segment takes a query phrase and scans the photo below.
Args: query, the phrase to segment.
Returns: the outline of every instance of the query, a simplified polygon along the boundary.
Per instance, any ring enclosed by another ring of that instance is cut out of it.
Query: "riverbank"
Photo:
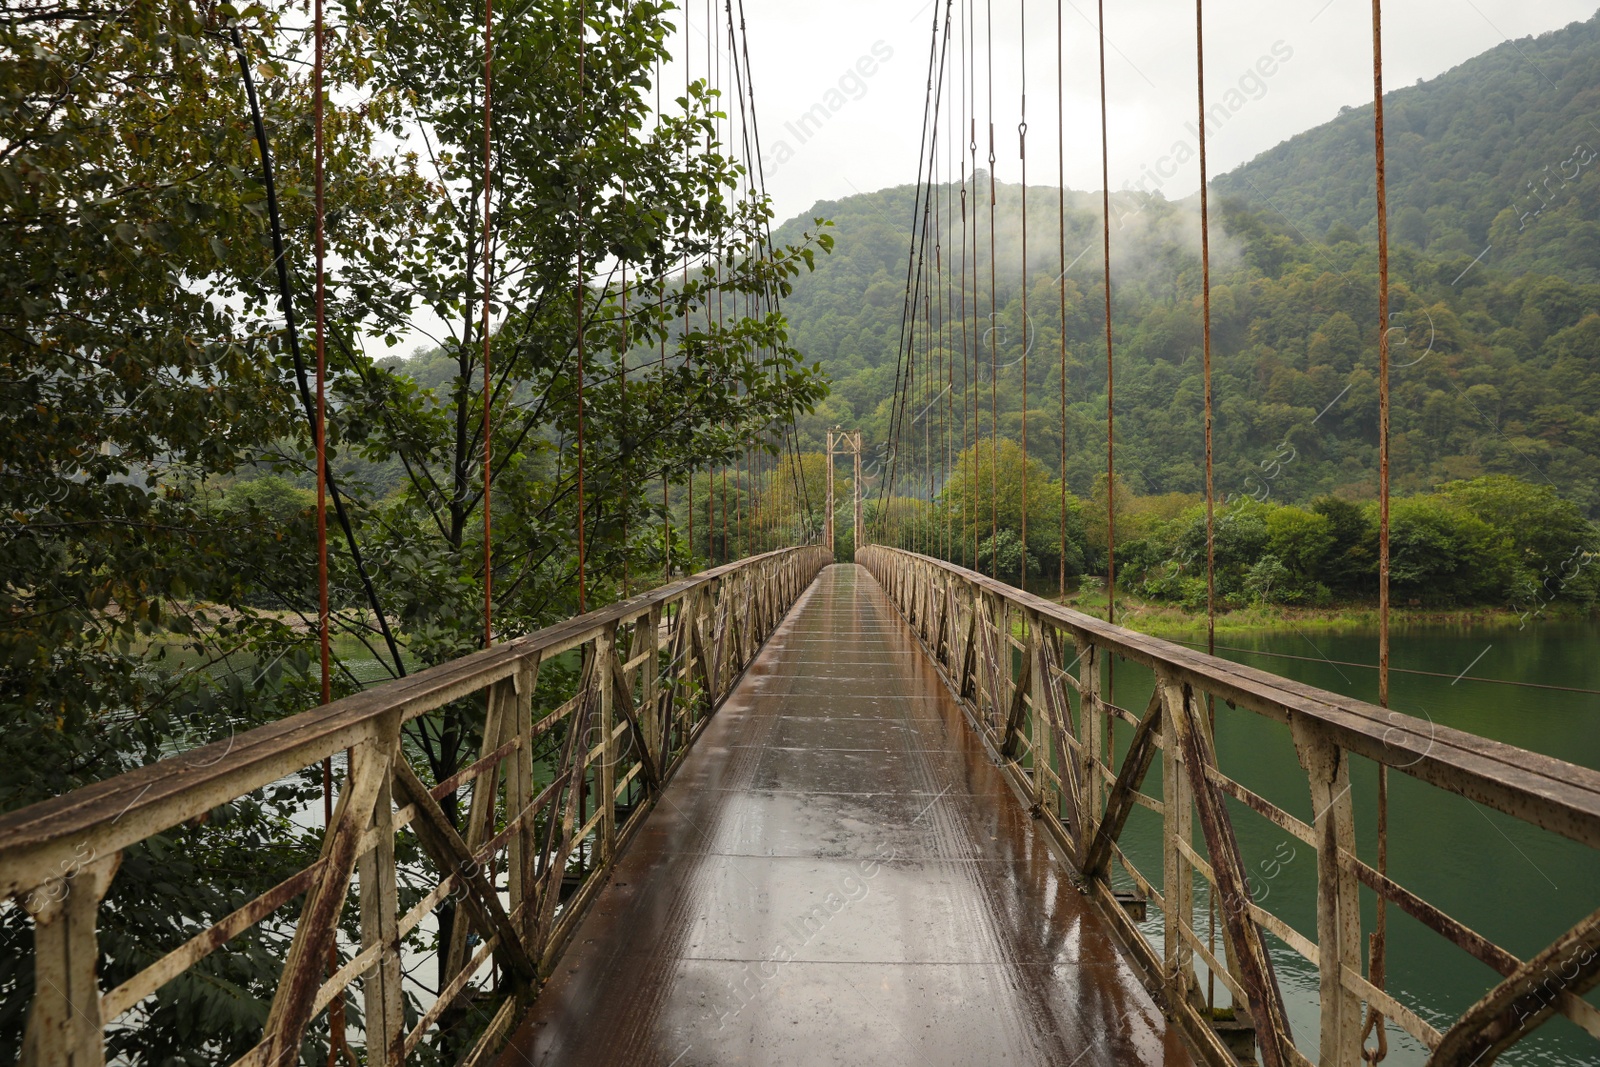
[[[1360,603],[1318,608],[1261,605],[1218,612],[1216,634],[1244,635],[1282,630],[1338,632],[1376,629],[1379,621],[1377,603]],[[1529,614],[1503,607],[1485,606],[1450,608],[1391,607],[1391,628],[1398,631],[1414,627],[1458,627],[1462,629],[1518,629],[1539,621],[1578,620],[1597,617],[1595,612],[1572,604],[1549,604],[1540,612]],[[1129,595],[1117,597],[1116,623],[1161,638],[1190,639],[1207,633],[1206,612],[1192,612],[1172,603],[1143,600]],[[1098,618],[1106,618],[1106,598],[1103,592],[1068,594],[1065,606]]]

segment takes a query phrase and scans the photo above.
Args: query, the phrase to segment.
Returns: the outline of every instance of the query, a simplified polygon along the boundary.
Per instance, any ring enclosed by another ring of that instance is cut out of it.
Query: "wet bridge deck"
[[[501,1061],[502,1066],[608,1064],[669,1067],[721,1064],[1039,1064],[1068,1065],[1189,1064],[1192,1060],[1084,899],[1074,888],[901,619],[865,569],[836,565],[823,572],[714,718],[633,842]]]

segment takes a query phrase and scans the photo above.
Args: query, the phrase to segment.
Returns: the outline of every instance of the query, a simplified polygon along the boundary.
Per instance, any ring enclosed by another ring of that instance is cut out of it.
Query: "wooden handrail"
[[[807,549],[782,549],[717,567],[514,639],[205,746],[181,753],[0,816],[0,899],[27,892],[58,874],[86,834],[94,834],[99,852],[111,852],[178,825],[325,757],[348,749],[378,718],[398,712],[405,722],[511,677],[531,655],[547,658],[583,644],[612,625],[682,599],[688,593],[759,562]]]
[[[1228,951],[1222,983],[1243,1010],[1237,1019],[1268,1067],[1312,1062],[1296,1047],[1263,933],[1271,933],[1319,970],[1321,1014],[1318,1060],[1321,1067],[1360,1063],[1363,999],[1435,1052],[1429,1067],[1463,1067],[1520,1039],[1557,1011],[1600,1039],[1600,1012],[1581,997],[1600,982],[1600,910],[1527,963],[1360,861],[1356,854],[1348,757],[1360,756],[1589,847],[1600,847],[1600,775],[1597,771],[1333,693],[1104,622],[948,562],[885,546],[862,546],[855,555],[879,580],[967,710],[970,721],[1066,856],[1207,1061],[1220,1066],[1240,1062],[1198,995],[1195,960],[1222,965],[1195,928],[1193,877],[1210,881]],[[1360,887],[1364,883],[1468,954],[1491,963],[1505,978],[1444,1032],[1364,977]],[[1315,825],[1307,825],[1230,778],[1220,765],[1202,704],[1206,695],[1289,726],[1306,779]],[[1256,902],[1225,797],[1317,850],[1317,940],[1303,936]],[[1118,842],[1134,805],[1154,811],[1162,820],[1161,897]],[[1155,674],[1154,694],[1141,717],[1114,706],[1102,694],[1103,673],[1115,657],[1142,665]],[[1113,862],[1164,912],[1161,949],[1147,940],[1111,887]],[[1113,766],[1109,739],[1116,720],[1135,725],[1134,740]],[[1139,791],[1158,748],[1162,751],[1160,801]],[[1077,648],[1078,678],[1056,665],[1058,645]],[[1204,832],[1205,859],[1193,839],[1196,825]]]
[[[365,1045],[372,1062],[389,1062],[417,1044],[492,956],[510,981],[494,1024],[480,1036],[474,1057],[503,1037],[522,993],[548,973],[624,842],[643,818],[705,721],[831,554],[817,545],[771,552],[720,566],[459,659],[0,816],[0,899],[17,899],[33,918],[36,978],[23,1054],[24,1065],[101,1063],[106,1023],[302,893],[305,899],[260,1042],[237,1063],[283,1065],[295,1061],[306,1025],[358,977],[366,1003]],[[354,753],[320,856],[288,880],[221,917],[113,991],[100,990],[96,970],[97,914],[125,849],[347,749]],[[482,752],[462,773],[432,787],[412,770],[399,740],[402,723],[480,692],[486,696]],[[407,1033],[400,976],[400,942],[448,896],[459,896],[450,957],[440,959],[442,997]],[[404,917],[399,915],[393,854],[396,833],[408,826],[439,874],[439,885]],[[575,693],[552,708],[533,707],[540,664],[581,647],[584,667]],[[357,875],[363,946],[328,980],[323,970]],[[557,779],[535,794],[533,740],[563,720],[570,729]],[[470,813],[459,827],[440,808],[441,798],[471,786]],[[568,898],[566,860],[593,834],[578,892]],[[470,924],[484,946],[469,959],[462,950]],[[615,807],[631,780],[644,791],[637,803]],[[593,816],[577,817],[592,792]]]
[[[1600,772],[1551,757],[1334,693],[1097,619],[951,563],[883,546],[870,546],[870,552],[896,553],[937,568],[1082,637],[1116,655],[1152,669],[1160,667],[1175,673],[1180,680],[1230,703],[1287,723],[1292,715],[1306,716],[1332,731],[1342,748],[1586,845],[1600,849]]]

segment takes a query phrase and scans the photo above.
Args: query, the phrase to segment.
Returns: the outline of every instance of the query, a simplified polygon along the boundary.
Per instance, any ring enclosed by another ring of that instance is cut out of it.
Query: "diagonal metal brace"
[[[1209,733],[1196,714],[1194,697],[1188,687],[1173,687],[1168,713],[1172,717],[1192,787],[1194,802],[1214,871],[1225,926],[1256,1023],[1263,1067],[1285,1067],[1292,1061],[1293,1038],[1280,987],[1270,958],[1249,907],[1253,902],[1238,841],[1221,792],[1210,774],[1218,769]],[[1179,754],[1168,752],[1166,758],[1175,760]]]
[[[1106,810],[1084,862],[1083,873],[1088,880],[1103,879],[1109,870],[1112,846],[1118,838],[1135,803],[1134,798],[1149,770],[1156,748],[1155,742],[1163,713],[1160,690],[1158,686],[1134,734],[1107,802]]]
[[[1026,709],[1026,700],[1031,688],[1033,667],[1033,656],[1025,654],[1022,658],[1021,673],[1015,685],[1013,696],[1005,722],[1000,754],[1010,761],[1016,758],[1019,745],[1019,736]]]
[[[465,892],[463,902],[474,923],[486,939],[498,935],[499,940],[496,955],[507,972],[522,982],[532,983],[538,975],[522,941],[482,868],[426,786],[404,758],[395,758],[393,779],[396,790],[405,801],[415,806],[417,814],[413,824],[419,843],[442,870],[454,872]]]
[[[1465,1012],[1446,1034],[1428,1062],[1430,1067],[1463,1067],[1470,1064],[1486,1067],[1498,1058],[1499,1054],[1553,1016],[1563,995],[1579,997],[1600,983],[1600,911],[1596,911],[1543,951],[1525,963]]]
[[[611,669],[614,706],[625,716],[638,749],[642,773],[652,790],[660,789],[661,779],[655,760],[650,751],[646,737],[633,702],[633,697],[620,669]]]

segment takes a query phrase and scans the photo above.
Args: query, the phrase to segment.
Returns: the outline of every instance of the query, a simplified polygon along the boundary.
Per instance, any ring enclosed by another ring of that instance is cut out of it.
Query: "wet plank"
[[[837,566],[825,570],[716,716],[634,840],[500,1061],[502,1066],[618,1064],[693,1067],[716,1065],[959,1064],[1189,1065],[1192,1060],[1093,911],[1072,885],[874,581],[859,567]]]

